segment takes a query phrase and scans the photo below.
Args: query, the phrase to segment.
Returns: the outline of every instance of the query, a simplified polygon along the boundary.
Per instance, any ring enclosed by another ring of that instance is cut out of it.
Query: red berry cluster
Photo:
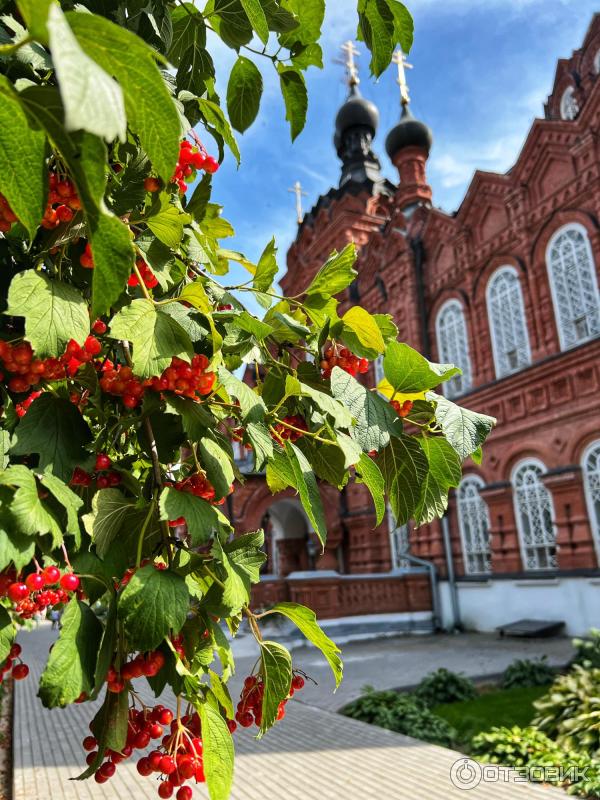
[[[255,724],[259,727],[262,723],[262,706],[264,694],[264,684],[261,676],[251,675],[246,678],[239,702],[237,706],[235,718],[241,727],[247,728]],[[295,674],[292,679],[288,697],[279,704],[276,720],[281,720],[285,715],[285,707],[287,700],[297,691],[301,690],[305,683],[304,679],[300,674]]]
[[[279,441],[288,440],[295,442],[304,435],[302,431],[308,431],[308,426],[304,418],[298,415],[287,416],[279,423],[274,427],[274,432],[271,434],[273,438]],[[287,425],[289,425],[301,430],[294,430]]]
[[[89,487],[95,478],[96,484],[98,489],[102,489],[119,486],[122,479],[119,473],[110,469],[112,462],[108,455],[101,453],[96,456],[95,466],[93,473],[89,473],[80,467],[75,467],[70,483],[71,485]]]
[[[62,222],[70,222],[74,215],[74,212],[81,209],[81,202],[78,196],[72,181],[67,178],[61,178],[57,173],[50,173],[49,180],[49,193],[47,206],[41,224],[44,229],[52,229],[58,226]]]
[[[117,365],[105,370],[99,383],[102,390],[109,394],[122,397],[122,401],[126,408],[135,408],[141,403],[144,393],[148,390],[159,392],[171,391],[177,394],[197,400],[200,396],[209,394],[213,387],[216,377],[215,373],[206,371],[209,363],[207,357],[203,355],[194,355],[191,364],[176,357],[172,359],[171,365],[164,370],[161,376],[150,378],[142,382],[135,377],[130,367]]]
[[[141,276],[144,283],[147,288],[155,288],[159,282],[155,275],[142,258],[138,258],[136,261],[136,266]],[[140,284],[139,278],[134,270],[130,276],[127,283],[128,287],[134,287]]]
[[[31,387],[39,384],[41,380],[51,381],[65,379],[65,367],[61,359],[49,358],[43,360],[35,358],[30,343],[22,341],[15,345],[0,339],[0,358],[4,372],[9,374],[7,386],[10,391],[17,393],[23,393],[29,391]],[[5,380],[6,375],[0,372],[0,380]],[[31,403],[24,406],[26,410]]]
[[[194,473],[188,477],[175,483],[165,482],[164,486],[171,486],[179,491],[190,493],[207,501],[214,505],[222,505],[225,501],[225,497],[215,501],[215,489],[207,478],[203,473]],[[169,521],[170,527],[175,527],[186,524],[185,517],[180,517]],[[233,486],[230,486],[230,492],[233,491]]]
[[[0,685],[9,672],[14,680],[23,680],[29,675],[29,667],[24,663],[20,657],[22,650],[21,645],[14,643],[11,648],[8,656],[0,667]],[[19,662],[15,664],[15,659]]]
[[[88,269],[94,269],[94,262],[90,243],[88,242],[85,246],[83,253],[81,255],[79,260],[82,267]]]
[[[390,404],[394,409],[398,415],[398,416],[403,418],[407,416],[411,411],[413,407],[413,400],[406,400],[402,402],[398,400],[392,400]]]
[[[24,619],[31,618],[35,614],[60,603],[66,603],[69,599],[69,592],[74,592],[78,590],[80,585],[80,578],[69,571],[62,574],[56,566],[49,566],[42,570],[28,574],[24,582],[16,579],[16,575],[12,574],[14,578],[10,583],[5,579],[0,582],[0,596],[7,596],[14,604],[14,612]],[[59,588],[47,588],[56,586],[58,582]]]
[[[323,355],[323,359],[320,363],[323,378],[330,378],[334,365],[339,367],[354,377],[358,374],[363,374],[367,372],[369,367],[369,363],[367,359],[358,357],[345,347],[339,347],[336,343],[326,346]]]
[[[144,677],[153,677],[162,669],[165,663],[165,657],[162,652],[157,650],[149,652],[145,654],[140,653],[131,660],[122,665],[118,671],[113,665],[109,668],[107,676],[107,690],[114,693],[119,693],[125,690],[128,682],[135,678]],[[162,735],[162,730],[158,735]]]
[[[20,403],[16,404],[15,409],[16,413],[18,417],[23,417],[35,399],[41,395],[42,393],[39,389],[30,393],[27,398]]]
[[[187,191],[188,184],[194,181],[196,177],[196,170],[202,169],[211,174],[215,173],[219,167],[218,161],[207,154],[204,148],[195,146],[188,140],[183,140],[180,144],[180,151],[178,161],[171,183],[175,183],[178,187],[180,193],[183,194]]]
[[[0,193],[0,232],[5,233],[9,231],[13,223],[17,221],[17,218],[5,197]]]

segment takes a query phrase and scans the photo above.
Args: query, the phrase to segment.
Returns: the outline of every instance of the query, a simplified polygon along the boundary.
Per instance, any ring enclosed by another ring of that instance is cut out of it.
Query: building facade
[[[260,476],[251,476],[235,498],[234,516],[241,529],[265,526],[268,534],[269,574],[255,602],[266,603],[285,598],[309,604],[325,617],[391,613],[416,628],[427,623],[433,610],[443,623],[486,631],[523,617],[565,621],[568,633],[582,633],[600,621],[600,23],[596,15],[580,48],[557,64],[554,86],[541,118],[535,120],[514,166],[505,174],[477,171],[457,212],[451,215],[433,207],[426,165],[433,138],[427,126],[412,117],[406,97],[399,124],[386,136],[386,151],[400,174],[397,186],[382,178],[372,142],[377,130],[377,108],[362,98],[354,82],[336,120],[335,145],[343,166],[339,186],[321,197],[304,219],[288,255],[288,271],[281,283],[285,291],[307,284],[330,252],[353,240],[359,248],[358,277],[342,301],[393,314],[401,339],[435,361],[458,364],[463,372],[444,385],[445,394],[463,405],[496,417],[499,423],[486,443],[482,465],[467,462],[462,483],[452,495],[446,519],[416,529],[397,529],[391,517],[377,528],[369,496],[364,487],[353,483],[342,492],[323,488],[330,540],[322,556],[293,494],[272,497]],[[372,384],[377,380],[378,365],[373,365]]]

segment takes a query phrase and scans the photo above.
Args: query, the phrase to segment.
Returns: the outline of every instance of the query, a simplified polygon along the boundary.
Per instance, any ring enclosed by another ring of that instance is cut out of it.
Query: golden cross
[[[350,86],[355,86],[359,84],[358,69],[354,59],[361,54],[350,39],[342,45],[340,49],[345,53],[345,60],[342,62],[347,69],[348,82]]]
[[[308,196],[307,192],[303,191],[300,181],[295,181],[293,188],[288,188],[288,192],[295,194],[296,206],[297,220],[299,224],[303,221],[302,196]]]
[[[410,103],[409,89],[406,77],[405,69],[412,69],[414,66],[407,62],[406,57],[400,48],[393,55],[392,60],[397,65],[398,71],[398,75],[397,82],[400,88],[401,103],[404,107]]]

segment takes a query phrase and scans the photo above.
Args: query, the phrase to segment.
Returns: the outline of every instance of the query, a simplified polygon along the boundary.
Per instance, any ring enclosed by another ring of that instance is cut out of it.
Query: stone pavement
[[[482,783],[467,793],[453,786],[449,777],[452,764],[461,758],[461,754],[348,719],[320,706],[329,684],[324,680],[317,688],[303,690],[303,702],[289,702],[285,721],[258,742],[248,730],[236,733],[236,773],[232,800],[375,800],[448,800],[554,799],[565,795],[557,790],[511,782]],[[43,710],[36,697],[36,683],[55,635],[44,622],[39,629],[19,636],[32,677],[16,686],[14,720],[14,800],[106,800],[121,796],[157,800],[155,779],[139,777],[132,762],[119,765],[115,777],[103,786],[92,781],[78,782],[68,780],[80,772],[85,758],[80,744],[95,709],[88,703],[66,709]],[[519,654],[553,652],[553,661],[567,661],[568,642],[538,642],[535,648],[530,643],[512,642],[511,647],[490,637],[441,637],[406,638],[351,645],[344,647],[351,684],[330,707],[340,707],[368,680],[379,687],[414,684],[422,674],[442,665],[476,674],[495,672]],[[322,669],[304,649],[294,651],[294,660],[312,674]],[[253,658],[242,657],[238,662],[239,680],[252,667]],[[193,794],[199,800],[208,798],[204,787],[198,787]],[[141,692],[149,703],[152,694]]]

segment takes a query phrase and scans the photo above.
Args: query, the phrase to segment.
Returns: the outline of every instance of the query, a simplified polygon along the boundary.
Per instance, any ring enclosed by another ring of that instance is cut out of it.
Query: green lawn
[[[472,700],[435,706],[431,711],[447,720],[458,732],[457,747],[467,747],[472,736],[495,726],[527,726],[535,714],[532,702],[547,692],[548,687],[518,688],[493,691],[483,694]]]

